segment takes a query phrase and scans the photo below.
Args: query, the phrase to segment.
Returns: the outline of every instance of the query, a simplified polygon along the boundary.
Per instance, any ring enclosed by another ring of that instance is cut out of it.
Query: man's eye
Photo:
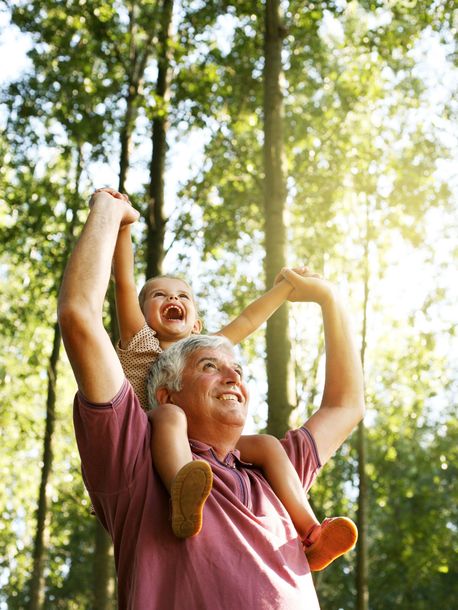
[[[243,376],[243,371],[241,367],[235,367],[234,369],[237,374],[241,377]]]
[[[217,369],[216,365],[212,362],[206,362],[204,365],[204,369],[208,369],[209,368],[213,369]]]

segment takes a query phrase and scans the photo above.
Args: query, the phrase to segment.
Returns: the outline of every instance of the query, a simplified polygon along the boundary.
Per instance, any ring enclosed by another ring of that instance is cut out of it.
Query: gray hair
[[[151,409],[156,408],[159,404],[156,397],[156,393],[158,389],[163,387],[172,392],[179,392],[182,388],[182,376],[188,357],[194,352],[198,350],[207,348],[216,349],[223,349],[232,351],[233,345],[226,337],[221,336],[193,335],[175,343],[170,347],[159,355],[157,359],[151,366],[148,374],[147,383],[148,402]]]

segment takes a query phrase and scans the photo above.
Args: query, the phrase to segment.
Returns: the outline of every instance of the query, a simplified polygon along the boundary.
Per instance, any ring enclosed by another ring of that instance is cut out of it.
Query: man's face
[[[187,415],[189,436],[196,439],[205,438],[206,431],[214,431],[215,425],[233,428],[235,432],[242,430],[246,420],[248,405],[248,392],[243,380],[242,369],[230,348],[225,349],[203,348],[196,351],[189,356],[182,377],[182,390],[172,393],[173,402],[182,408]]]
[[[146,321],[151,328],[156,331],[159,342],[175,342],[192,334],[200,332],[200,325],[194,300],[190,287],[184,281],[173,278],[156,278],[149,283],[143,307]]]

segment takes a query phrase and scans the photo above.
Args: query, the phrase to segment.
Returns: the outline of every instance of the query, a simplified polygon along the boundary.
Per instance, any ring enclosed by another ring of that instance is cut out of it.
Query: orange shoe
[[[204,504],[211,490],[213,481],[213,475],[210,465],[205,460],[194,460],[180,469],[173,482],[171,492],[172,520],[172,528],[175,535],[179,538],[185,538],[193,536],[200,532],[202,525],[202,515]]]
[[[328,518],[323,521],[321,525],[321,533],[319,538],[312,544],[304,549],[311,571],[319,571],[325,568],[336,559],[354,547],[358,537],[358,533],[356,525],[351,519],[344,517],[338,517],[334,518]]]

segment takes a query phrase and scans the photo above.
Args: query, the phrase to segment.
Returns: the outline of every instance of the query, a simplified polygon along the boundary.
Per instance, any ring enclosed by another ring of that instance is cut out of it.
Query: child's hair
[[[144,303],[146,298],[147,290],[149,286],[154,280],[161,279],[167,279],[178,280],[184,283],[188,287],[190,291],[197,310],[197,305],[193,291],[191,287],[187,281],[183,277],[165,274],[165,275],[154,276],[148,279],[140,291],[138,298],[141,310],[144,314]]]

